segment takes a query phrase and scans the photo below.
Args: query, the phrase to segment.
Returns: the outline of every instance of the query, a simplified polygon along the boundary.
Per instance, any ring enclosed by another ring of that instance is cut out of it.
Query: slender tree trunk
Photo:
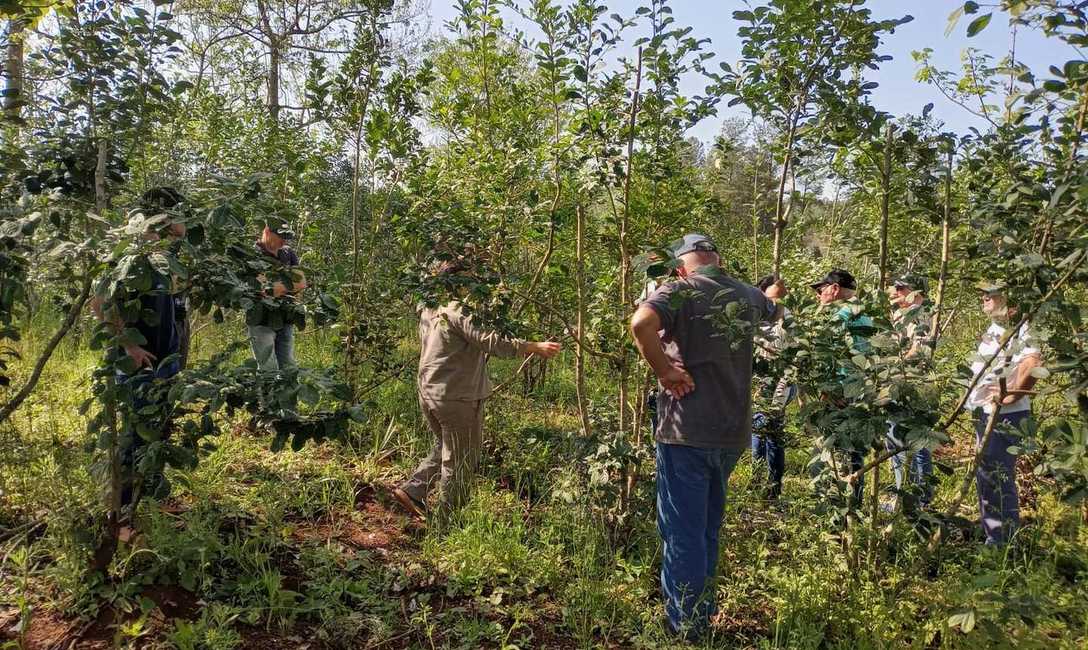
[[[95,200],[96,212],[99,216],[103,216],[108,207],[108,198],[106,184],[106,171],[108,159],[108,143],[104,137],[99,135],[97,145],[97,155],[95,173]]]
[[[773,273],[776,277],[780,277],[781,271],[781,260],[784,230],[786,226],[785,198],[784,198],[787,181],[792,163],[793,151],[795,143],[796,131],[801,109],[795,108],[791,114],[789,119],[786,144],[780,176],[776,202],[773,254]]]
[[[278,42],[273,40],[269,52],[268,96],[268,105],[270,117],[274,123],[278,122],[281,104],[280,97],[280,92],[281,54]]]
[[[553,163],[553,195],[549,207],[549,227],[547,247],[532,277],[526,294],[532,296],[553,254],[555,247],[557,224],[557,211],[562,194],[561,159],[561,105],[558,97],[559,91],[555,68],[556,41],[553,37],[549,43],[549,50],[553,66],[549,74],[551,78],[551,92],[553,131],[552,135]],[[527,301],[522,303],[518,313],[529,303]]]
[[[880,494],[880,466],[879,464],[874,467],[872,473],[873,477],[872,482],[870,500],[870,522],[871,524],[869,534],[869,560],[871,565],[875,568],[879,565],[878,552],[878,540],[880,521],[879,494]],[[879,452],[874,450],[872,454],[874,459],[878,456]]]
[[[1086,114],[1088,114],[1088,84],[1083,84],[1081,88],[1080,104],[1075,124],[1075,131],[1072,141],[1071,150],[1063,179],[1068,179],[1072,172],[1078,169],[1077,160],[1077,155],[1081,142],[1081,135],[1084,130]],[[1054,218],[1053,210],[1047,210],[1047,217],[1039,250],[1039,254],[1046,258],[1049,244],[1051,243]]]
[[[619,255],[620,261],[619,304],[620,321],[623,325],[629,320],[631,263],[627,240],[630,211],[632,178],[634,170],[634,145],[637,116],[639,107],[642,71],[642,48],[639,47],[634,90],[632,96],[628,126],[627,159],[626,175],[624,181],[623,209],[619,225]],[[620,433],[630,435],[635,446],[639,445],[638,430],[638,423],[629,423],[628,411],[629,405],[629,378],[630,372],[629,355],[625,351],[622,355],[619,382],[619,404],[618,423]],[[630,466],[626,470],[627,477],[623,500],[626,505],[633,487],[635,468]]]
[[[350,392],[353,396],[357,395],[356,340],[356,327],[358,316],[357,302],[362,293],[358,285],[360,245],[359,203],[363,117],[361,114],[356,128],[353,164],[351,207],[352,257],[351,281],[347,293],[345,304],[350,309],[347,315],[346,330],[343,341],[348,362],[343,366]]]
[[[950,232],[954,149],[949,147],[945,184],[945,201],[942,220],[942,237],[941,260],[939,272],[935,307],[931,325],[930,340],[936,342],[940,336],[942,311],[946,296],[947,282],[950,254]]]
[[[752,221],[752,240],[753,262],[753,280],[760,278],[759,269],[759,244],[760,222],[758,206],[759,198],[759,170],[760,166],[758,163],[753,166],[753,185],[751,217]]]
[[[17,121],[21,116],[21,109],[24,102],[24,35],[26,23],[23,19],[10,19],[8,23],[8,43],[4,68],[5,83],[2,106],[7,119]]]
[[[361,170],[361,155],[363,130],[365,125],[365,117],[367,113],[377,70],[376,65],[377,55],[370,68],[363,91],[355,134],[355,144],[353,168],[352,197],[351,201],[353,258],[352,279],[353,284],[357,282],[359,272],[360,242],[359,232],[360,228],[359,219],[359,197]]]
[[[583,436],[588,436],[590,432],[585,381],[585,352],[583,348],[584,332],[586,317],[585,292],[585,208],[579,203],[576,207],[576,293],[577,303],[576,326],[577,338],[575,348],[575,367],[576,391],[579,415]]]
[[[881,179],[882,191],[880,208],[881,214],[879,248],[879,288],[882,294],[886,291],[887,285],[888,241],[888,230],[890,215],[891,167],[894,142],[894,132],[893,125],[889,122],[885,129],[885,143],[883,161],[881,171]]]
[[[92,558],[92,571],[105,573],[116,552],[120,533],[122,484],[121,441],[117,418],[117,395],[116,380],[112,372],[108,372],[105,380],[106,386],[104,404],[109,440],[108,448],[109,464],[109,487],[104,535]],[[100,216],[104,216],[108,202],[106,183],[106,174],[108,142],[97,126],[95,130],[98,150],[95,172],[95,211]],[[92,122],[95,121],[92,98]]]

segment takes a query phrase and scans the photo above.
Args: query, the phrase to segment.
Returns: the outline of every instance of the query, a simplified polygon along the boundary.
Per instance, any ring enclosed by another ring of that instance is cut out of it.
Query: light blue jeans
[[[931,502],[933,489],[931,484],[933,471],[932,453],[927,447],[914,452],[900,452],[891,457],[891,461],[897,490],[902,490],[905,483],[905,479],[909,477],[909,482],[919,490],[919,502],[922,506],[926,506]],[[903,446],[903,441],[898,437],[896,424],[891,422],[885,444],[888,451]]]
[[[297,383],[294,371],[298,367],[294,355],[294,325],[286,325],[278,329],[265,326],[249,326],[248,331],[253,355],[260,372],[270,372],[291,371],[284,373],[292,388],[280,396],[266,395],[262,408],[283,409],[293,412],[297,411]]]
[[[294,369],[297,365],[294,355],[294,325],[286,325],[277,329],[266,326],[249,326],[248,331],[252,351],[259,370],[264,371],[272,371]]]

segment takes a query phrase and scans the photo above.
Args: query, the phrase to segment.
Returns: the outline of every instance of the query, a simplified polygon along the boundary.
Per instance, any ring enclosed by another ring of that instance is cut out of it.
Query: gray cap
[[[711,252],[717,252],[717,249],[712,240],[704,235],[691,233],[683,236],[674,252],[677,257],[696,251]]]

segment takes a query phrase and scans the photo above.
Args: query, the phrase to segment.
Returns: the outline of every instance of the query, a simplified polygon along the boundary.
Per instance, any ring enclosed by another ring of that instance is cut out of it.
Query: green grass
[[[618,521],[607,486],[588,480],[587,458],[594,449],[578,439],[570,364],[560,359],[530,396],[516,382],[489,406],[485,435],[487,450],[474,496],[443,534],[408,527],[382,495],[385,486],[404,477],[433,442],[418,414],[412,381],[389,381],[367,395],[368,423],[354,426],[345,440],[272,454],[268,436],[239,435],[228,425],[195,471],[171,475],[176,490],[165,508],[148,502],[141,511],[142,538],[119,552],[110,582],[89,582],[82,577],[91,544],[91,522],[100,502],[79,404],[88,397],[95,356],[75,338],[62,345],[34,395],[0,434],[0,524],[19,533],[0,540],[3,561],[0,599],[31,620],[93,618],[99,611],[121,611],[124,623],[107,629],[119,646],[225,650],[244,647],[247,639],[276,639],[282,648],[309,642],[328,647],[503,648],[675,647],[660,628],[663,614],[657,583],[659,556],[653,509],[652,462],[645,453],[631,515]],[[764,469],[743,458],[731,480],[717,586],[721,618],[704,647],[723,648],[1079,648],[1088,643],[1088,534],[1081,512],[1060,502],[1049,485],[1039,482],[1037,501],[1025,505],[1026,528],[1016,546],[1001,554],[957,537],[942,549],[940,565],[918,566],[920,544],[909,526],[900,521],[881,533],[888,552],[852,571],[807,482],[807,451],[800,442],[789,451],[784,500],[776,506],[760,500]],[[324,331],[299,335],[299,358],[306,365],[330,365],[335,359],[335,333]],[[199,359],[242,334],[231,324],[202,329],[194,351]],[[201,605],[176,611],[155,601],[157,592],[180,587]],[[936,503],[949,504],[962,477],[943,477]],[[969,611],[976,617],[970,632],[948,626],[948,618]],[[593,376],[593,399],[608,404],[608,377]],[[492,369],[502,382],[517,364],[503,361]],[[43,334],[24,340],[24,357],[30,360]]]

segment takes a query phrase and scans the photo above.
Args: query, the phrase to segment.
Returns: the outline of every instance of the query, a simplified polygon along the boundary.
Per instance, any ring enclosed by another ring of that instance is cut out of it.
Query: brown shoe
[[[415,517],[422,519],[426,519],[426,508],[424,504],[411,496],[401,488],[397,487],[392,489],[392,495],[401,506],[409,513]]]

